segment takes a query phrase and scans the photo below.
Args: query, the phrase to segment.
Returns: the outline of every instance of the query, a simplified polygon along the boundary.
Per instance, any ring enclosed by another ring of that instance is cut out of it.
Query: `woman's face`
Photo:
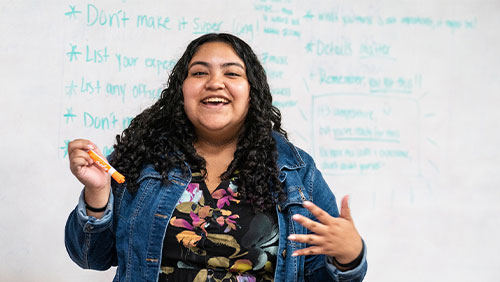
[[[246,66],[230,45],[220,42],[209,42],[200,46],[188,64],[188,74],[183,83],[184,109],[189,119],[194,126],[198,134],[206,134],[224,136],[238,134],[244,123],[249,108],[250,94],[250,86],[246,74]]]

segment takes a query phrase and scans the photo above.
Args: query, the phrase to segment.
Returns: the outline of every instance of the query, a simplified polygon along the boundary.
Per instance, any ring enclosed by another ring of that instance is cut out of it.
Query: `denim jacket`
[[[69,216],[65,230],[65,245],[71,259],[81,267],[87,269],[104,270],[118,265],[114,281],[157,281],[159,275],[164,235],[177,202],[191,180],[191,173],[183,174],[179,168],[169,172],[168,177],[170,181],[166,186],[162,183],[160,174],[151,166],[146,166],[139,177],[140,189],[134,194],[130,194],[123,185],[113,185],[108,205],[103,217],[99,219],[87,215],[82,192],[78,205]],[[300,214],[308,217],[312,217],[309,211],[302,207],[302,202],[308,199],[333,216],[339,217],[337,205],[333,194],[308,154],[294,146],[279,134],[272,133],[277,143],[278,155],[277,163],[281,172],[279,178],[284,184],[287,195],[286,201],[278,203],[276,207],[279,227],[279,244],[275,276],[275,281],[362,281],[367,271],[366,246],[361,264],[354,269],[343,272],[330,263],[324,255],[303,256],[291,257],[293,251],[306,247],[305,244],[286,240],[291,233],[306,234],[308,230],[291,219],[293,214]]]

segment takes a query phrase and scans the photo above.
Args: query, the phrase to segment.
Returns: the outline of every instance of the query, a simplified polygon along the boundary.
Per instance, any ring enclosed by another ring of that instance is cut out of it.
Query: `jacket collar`
[[[281,134],[273,130],[272,135],[275,140],[278,153],[278,157],[277,162],[278,168],[282,171],[285,169],[290,170],[294,170],[305,166],[305,163],[299,153],[296,147],[292,144]]]

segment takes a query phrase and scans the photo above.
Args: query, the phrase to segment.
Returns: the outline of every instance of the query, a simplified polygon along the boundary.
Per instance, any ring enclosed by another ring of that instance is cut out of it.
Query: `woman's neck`
[[[238,145],[238,136],[236,135],[230,138],[220,138],[221,136],[217,138],[206,138],[206,136],[198,135],[198,139],[194,146],[198,154],[205,159],[207,174],[205,179],[209,192],[212,193],[217,187],[220,184],[221,180],[220,176],[225,172],[233,160],[237,145]]]
[[[198,139],[194,146],[198,154],[204,157],[212,156],[216,156],[231,155],[231,159],[236,150],[238,139],[234,138],[226,140],[219,140],[207,139],[198,137]]]
[[[221,132],[203,132],[197,131],[197,140],[194,146],[198,154],[203,156],[212,155],[219,155],[222,153],[230,153],[232,157],[236,149],[239,137],[240,129],[237,133],[225,134]]]
[[[220,177],[228,168],[234,157],[237,146],[238,138],[227,139],[221,142],[223,140],[216,140],[206,139],[198,137],[198,141],[194,145],[195,148],[198,154],[206,160],[206,171],[207,173],[205,181],[210,193],[214,191],[221,181]]]

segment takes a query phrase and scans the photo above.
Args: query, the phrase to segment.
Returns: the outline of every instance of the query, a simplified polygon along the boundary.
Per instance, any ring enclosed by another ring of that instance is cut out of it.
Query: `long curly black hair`
[[[281,115],[279,109],[272,105],[272,97],[264,68],[249,45],[234,35],[223,33],[211,33],[202,36],[192,41],[174,67],[169,77],[167,87],[162,91],[160,99],[133,119],[130,125],[121,135],[117,135],[111,162],[116,169],[124,174],[127,180],[127,190],[134,194],[139,188],[138,178],[144,165],[152,164],[161,175],[163,183],[168,184],[168,172],[174,168],[179,168],[185,173],[192,171],[199,171],[206,176],[206,162],[196,151],[193,145],[197,140],[194,128],[184,111],[182,85],[188,74],[188,64],[201,45],[210,42],[223,42],[230,45],[245,64],[247,77],[250,85],[250,104],[243,131],[239,137],[234,157],[226,172],[221,175],[221,179],[226,179],[239,172],[236,179],[240,196],[251,204],[255,211],[270,211],[275,208],[276,200],[283,200],[284,195],[281,184],[278,178],[279,170],[276,163],[277,153],[275,141],[272,136],[272,130],[277,131],[287,138],[287,134],[281,127]]]

